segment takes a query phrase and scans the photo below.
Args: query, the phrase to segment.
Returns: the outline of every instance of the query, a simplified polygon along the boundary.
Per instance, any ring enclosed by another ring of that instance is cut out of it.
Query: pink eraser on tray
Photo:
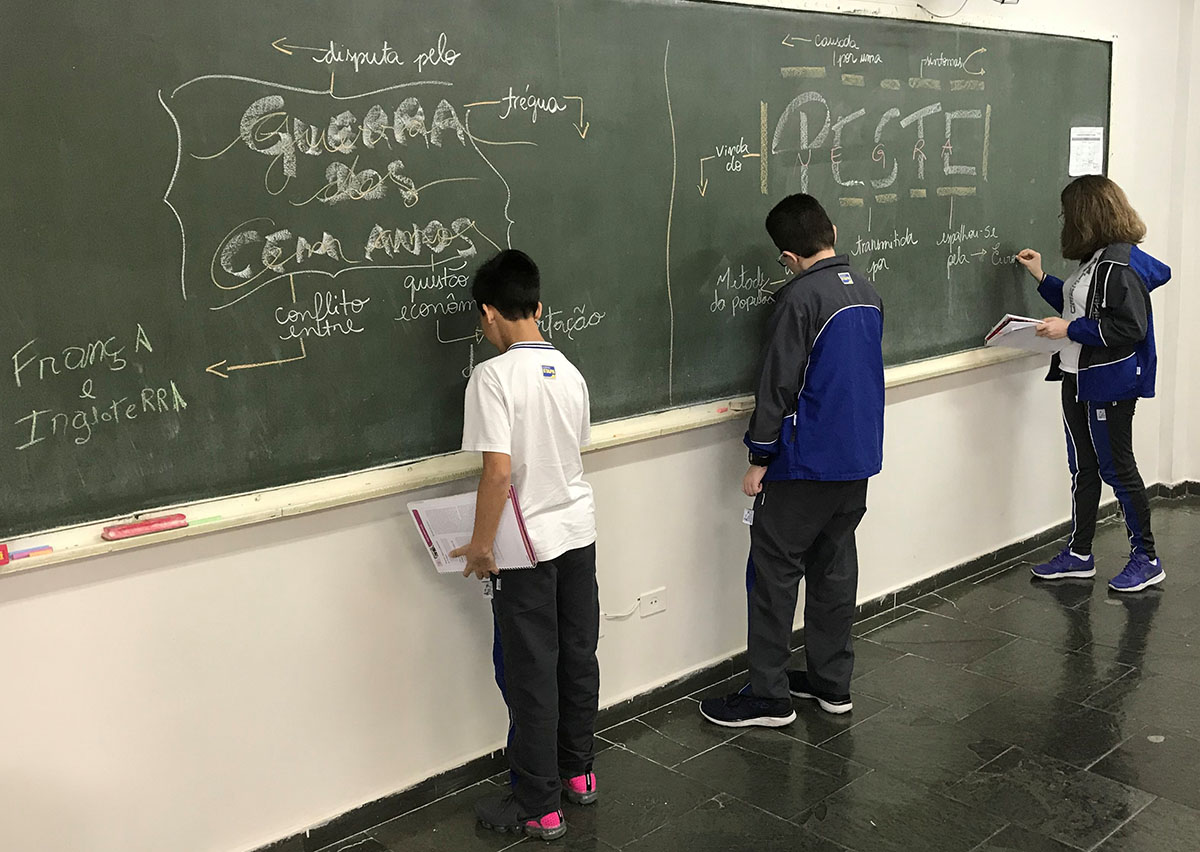
[[[189,524],[185,514],[176,514],[145,519],[133,522],[105,527],[102,532],[101,538],[108,541],[112,541],[185,527]]]

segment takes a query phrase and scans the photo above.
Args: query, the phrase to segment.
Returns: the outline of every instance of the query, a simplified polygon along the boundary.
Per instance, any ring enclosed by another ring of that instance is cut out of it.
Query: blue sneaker
[[[708,721],[720,726],[735,728],[756,726],[773,728],[785,726],[794,722],[797,717],[790,698],[774,700],[736,693],[723,697],[708,699],[701,702],[700,709],[701,715]]]
[[[1159,559],[1151,560],[1143,553],[1134,553],[1123,571],[1109,583],[1109,588],[1117,592],[1130,593],[1138,592],[1160,583],[1165,579],[1165,572]]]
[[[1076,555],[1068,548],[1059,553],[1048,562],[1032,567],[1031,571],[1035,578],[1046,580],[1053,580],[1069,578],[1089,578],[1094,577],[1096,573],[1094,558],[1090,553],[1086,558]]]

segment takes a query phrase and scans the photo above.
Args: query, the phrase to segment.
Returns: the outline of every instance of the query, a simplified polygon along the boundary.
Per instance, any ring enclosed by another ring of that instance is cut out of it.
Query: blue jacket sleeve
[[[1103,289],[1099,319],[1084,317],[1072,321],[1068,327],[1068,337],[1074,342],[1095,347],[1129,346],[1138,344],[1146,337],[1149,326],[1149,298],[1147,289],[1137,273],[1127,266],[1110,265],[1105,270],[1103,280],[1100,285]]]
[[[783,419],[795,409],[811,346],[806,303],[791,297],[778,306],[770,323],[755,400],[755,408],[744,442],[754,453],[774,457],[778,452]]]
[[[1038,287],[1039,295],[1057,312],[1061,314],[1064,308],[1063,295],[1064,281],[1047,273]]]

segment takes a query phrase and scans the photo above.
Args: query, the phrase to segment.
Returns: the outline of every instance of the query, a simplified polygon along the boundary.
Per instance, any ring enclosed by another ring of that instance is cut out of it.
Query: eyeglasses
[[[777,261],[781,267],[788,271],[791,271],[789,267],[784,258],[787,253],[785,250],[785,252],[781,252],[777,259]]]

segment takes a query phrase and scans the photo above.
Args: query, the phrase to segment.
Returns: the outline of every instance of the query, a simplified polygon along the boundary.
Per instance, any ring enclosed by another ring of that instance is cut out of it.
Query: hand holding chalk
[[[1017,262],[1027,269],[1039,283],[1044,279],[1045,275],[1042,263],[1042,257],[1040,253],[1034,250],[1026,248],[1016,255]]]

